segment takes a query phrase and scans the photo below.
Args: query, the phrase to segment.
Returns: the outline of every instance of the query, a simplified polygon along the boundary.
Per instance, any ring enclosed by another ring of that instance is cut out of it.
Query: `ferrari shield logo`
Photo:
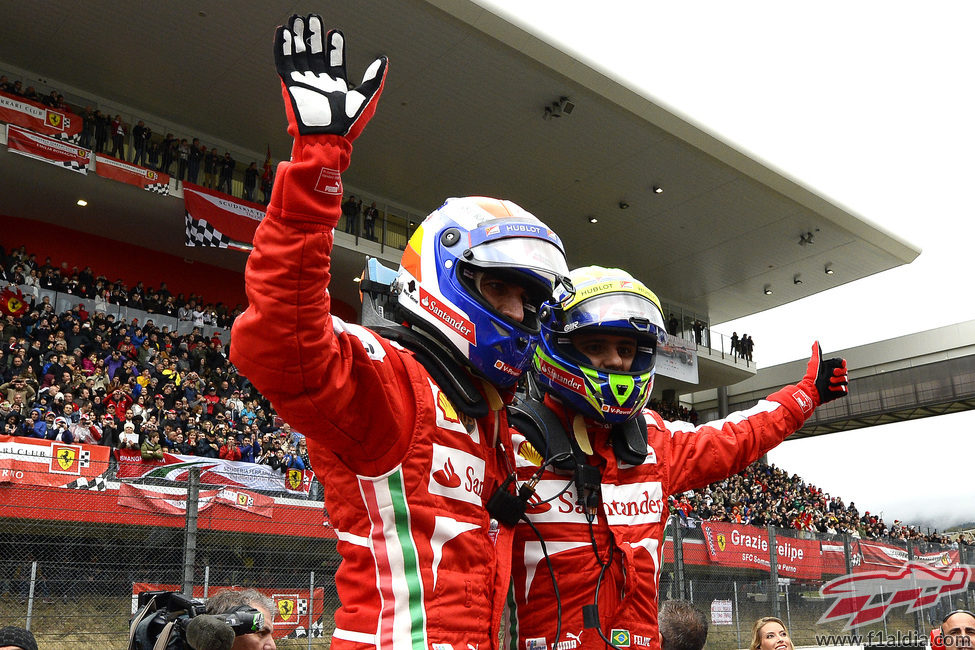
[[[47,116],[47,121],[50,126],[57,128],[61,128],[63,116],[60,114],[48,111]]]
[[[295,602],[293,598],[282,598],[277,601],[277,608],[279,617],[284,621],[288,621],[294,614],[295,610]]]
[[[303,471],[296,469],[290,469],[287,476],[288,488],[292,490],[297,490],[301,489],[303,482]]]
[[[717,541],[718,547],[720,551],[724,551],[726,547],[726,536],[720,532],[717,536]]]
[[[16,313],[20,312],[23,308],[24,304],[19,298],[15,297],[9,297],[7,304],[7,309],[9,313]]]
[[[77,471],[78,455],[78,450],[70,447],[62,447],[55,451],[58,465],[61,469],[62,472],[69,472],[73,470]]]

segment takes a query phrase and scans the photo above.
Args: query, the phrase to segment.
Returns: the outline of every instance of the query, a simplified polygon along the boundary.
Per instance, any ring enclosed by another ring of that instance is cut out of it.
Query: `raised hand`
[[[289,122],[289,132],[294,137],[324,134],[344,136],[350,143],[358,136],[374,113],[383,88],[387,67],[386,56],[379,57],[368,67],[359,86],[351,89],[347,79],[344,35],[338,30],[324,31],[321,17],[315,14],[305,17],[293,15],[288,26],[281,26],[276,30],[274,48],[276,69],[282,81],[284,98]]]
[[[817,340],[813,345],[811,357],[807,365],[807,371],[800,384],[810,392],[817,406],[847,395],[848,391],[848,374],[846,360],[840,358],[822,359],[822,349]]]

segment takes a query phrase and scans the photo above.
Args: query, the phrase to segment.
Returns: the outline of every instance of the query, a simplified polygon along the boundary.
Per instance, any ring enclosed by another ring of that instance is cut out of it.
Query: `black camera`
[[[264,614],[255,608],[243,607],[221,614],[206,614],[206,605],[203,601],[189,598],[178,592],[148,591],[138,594],[138,610],[131,622],[130,627],[128,650],[152,650],[159,647],[168,650],[229,650],[236,636],[257,632],[264,628]]]

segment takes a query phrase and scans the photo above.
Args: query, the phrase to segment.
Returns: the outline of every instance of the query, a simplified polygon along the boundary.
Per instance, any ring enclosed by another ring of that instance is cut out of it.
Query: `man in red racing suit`
[[[519,481],[538,481],[525,513],[530,522],[517,525],[512,570],[513,601],[507,633],[510,650],[603,650],[613,646],[644,649],[659,649],[657,592],[670,495],[706,486],[740,471],[799,429],[818,404],[846,393],[845,360],[820,361],[819,344],[815,344],[806,376],[796,385],[783,387],[750,409],[697,427],[685,422],[668,422],[644,406],[651,382],[656,342],[666,336],[657,298],[631,275],[619,270],[590,267],[569,274],[575,291],[545,307],[555,314],[543,327],[534,367],[545,392],[542,406],[537,401],[526,410],[548,407],[558,421],[546,426],[574,439],[577,461],[597,470],[591,477],[593,501],[579,500],[580,483],[573,480],[574,469],[562,470],[547,462],[546,441],[515,434]],[[646,420],[645,458],[623,460],[618,453],[618,426],[633,425],[638,412]],[[557,599],[545,554],[553,567],[558,593]]]
[[[330,314],[329,273],[334,228],[340,218],[341,174],[348,166],[352,143],[374,112],[388,68],[384,56],[370,65],[360,86],[350,90],[346,82],[343,35],[337,31],[323,32],[320,16],[295,17],[275,35],[275,57],[294,144],[291,161],[279,164],[270,205],[257,233],[245,274],[249,308],[234,322],[230,359],[269,400],[284,419],[306,435],[312,464],[323,482],[326,505],[343,560],[334,580],[342,606],[335,614],[334,649],[388,648],[426,650],[489,650],[498,646],[498,632],[509,580],[512,528],[498,525],[485,510],[485,502],[514,467],[513,448],[499,385],[469,373],[467,366],[459,365],[486,405],[477,417],[460,414],[444,389],[410,351],[371,330],[343,322]],[[464,215],[447,236],[425,220],[414,237],[430,236],[452,244],[461,240],[469,282],[498,317],[516,331],[530,306],[526,290],[513,280],[522,269],[505,268],[507,281],[477,267],[479,250],[490,248],[493,263],[503,263],[503,250],[540,250],[562,264],[552,274],[567,272],[559,240],[538,221],[512,204],[488,199],[448,202],[435,216],[461,205]],[[427,272],[419,284],[426,305],[439,304],[431,319],[450,312],[449,327],[470,327],[464,336],[486,338],[482,324],[441,295],[433,301],[437,275]],[[531,239],[506,233],[505,225],[464,230],[461,223],[472,215],[489,220],[497,216],[537,231]],[[409,264],[424,262],[435,244],[411,240]],[[530,351],[521,360],[509,359],[505,369],[514,379],[530,361]],[[474,344],[462,354],[443,343],[441,357],[473,357]],[[550,296],[555,281],[544,286]]]

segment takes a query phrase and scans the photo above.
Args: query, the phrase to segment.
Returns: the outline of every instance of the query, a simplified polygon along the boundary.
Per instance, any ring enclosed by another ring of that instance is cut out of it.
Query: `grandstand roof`
[[[267,142],[277,160],[290,150],[271,54],[272,29],[293,11],[323,11],[325,22],[343,27],[349,43],[350,73],[355,79],[377,53],[390,55],[390,74],[380,109],[357,146],[346,181],[425,215],[447,196],[482,194],[509,197],[538,215],[564,237],[572,266],[597,263],[623,266],[648,283],[665,301],[680,303],[719,322],[762,311],[914,260],[919,250],[715,135],[562,48],[468,0],[336,0],[321,5],[276,1],[241,4],[215,1],[139,3],[93,0],[83,3],[10,3],[0,24],[0,70],[29,73],[41,85],[107,100],[103,107],[172,125],[175,133],[252,152],[260,165]],[[12,155],[0,155],[0,213],[46,220],[230,268],[243,268],[243,254],[183,247],[182,204],[101,179],[70,174]],[[361,252],[341,251],[335,277],[350,279],[361,267]],[[542,120],[544,107],[561,97],[570,97],[576,110],[561,119]],[[356,305],[355,286],[348,280],[333,286],[334,295]],[[72,206],[81,192],[103,196],[83,215]],[[800,233],[815,233],[814,245],[798,245]],[[830,262],[836,273],[826,276],[822,269]],[[762,293],[768,283],[776,289],[772,296]],[[791,282],[796,273],[803,273],[803,284]]]

